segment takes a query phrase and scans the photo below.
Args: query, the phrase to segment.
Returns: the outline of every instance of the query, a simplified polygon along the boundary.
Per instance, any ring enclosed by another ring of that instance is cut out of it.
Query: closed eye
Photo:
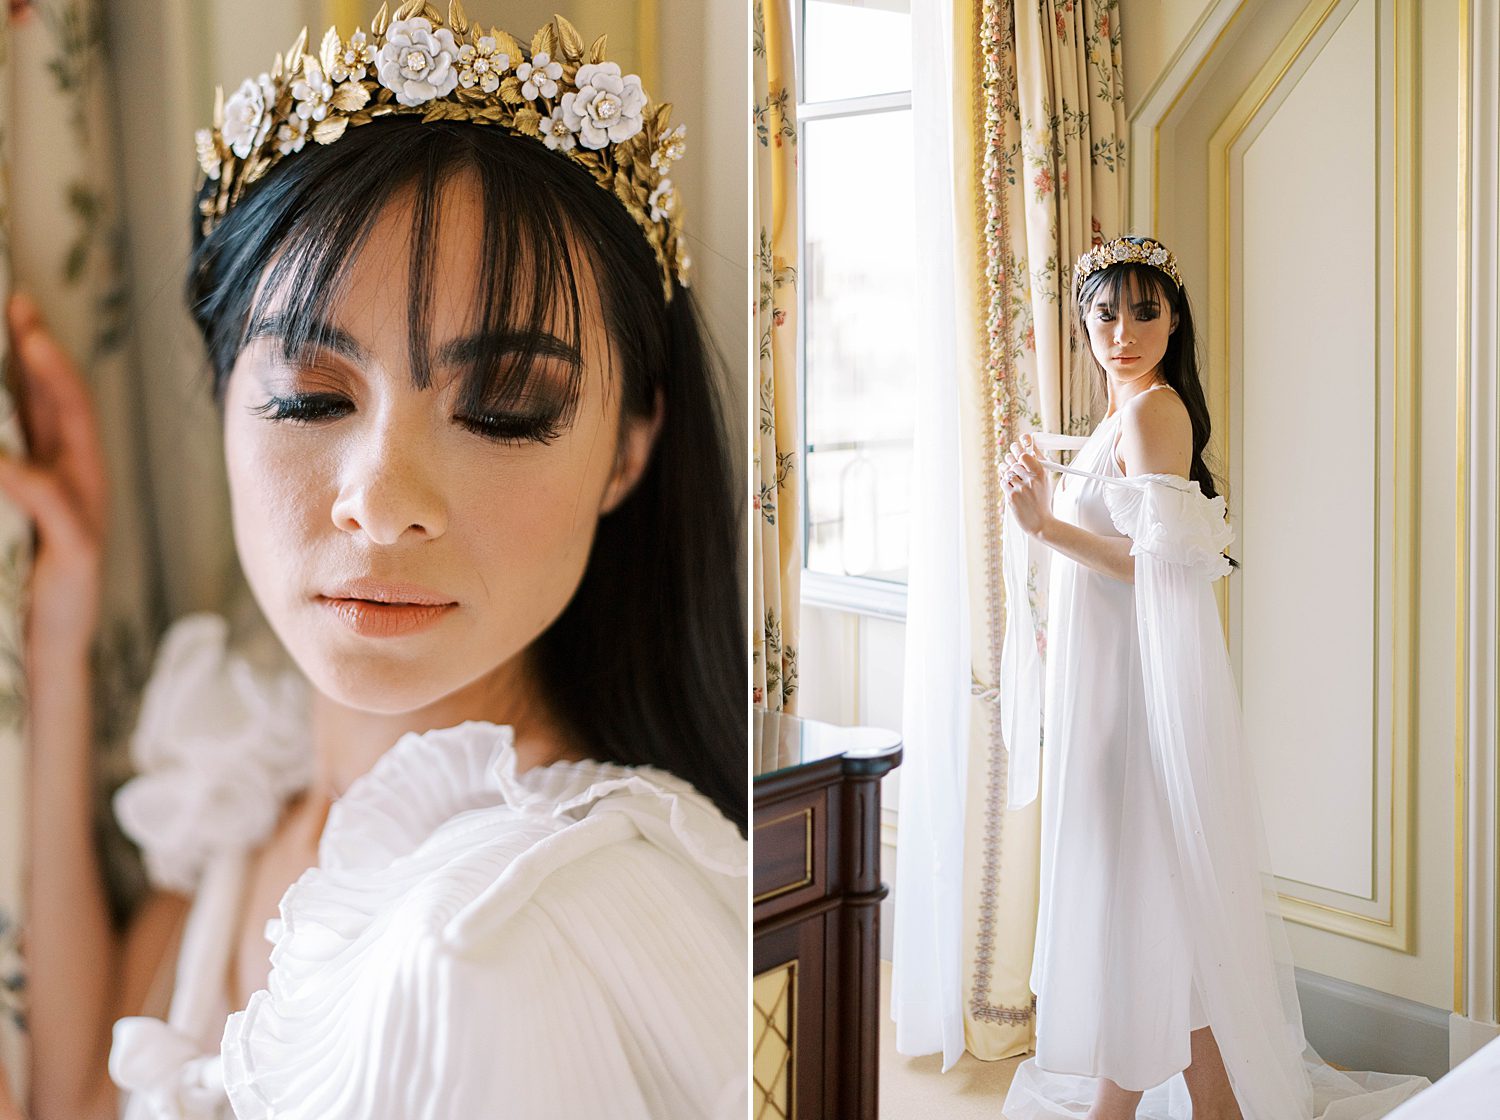
[[[536,442],[548,445],[562,432],[559,417],[554,414],[538,416],[516,415],[491,415],[457,418],[459,422],[483,437],[506,443],[521,443]]]
[[[554,410],[541,415],[511,414],[492,414],[454,418],[465,428],[487,439],[503,443],[551,443],[561,432],[560,418]],[[332,394],[294,394],[286,397],[272,395],[264,404],[253,407],[251,411],[273,421],[286,421],[301,425],[313,424],[346,415],[353,410],[353,404],[345,398]]]
[[[250,411],[274,421],[287,421],[304,424],[341,415],[352,409],[352,404],[347,399],[331,394],[296,394],[285,397],[272,395],[264,404],[253,407]]]

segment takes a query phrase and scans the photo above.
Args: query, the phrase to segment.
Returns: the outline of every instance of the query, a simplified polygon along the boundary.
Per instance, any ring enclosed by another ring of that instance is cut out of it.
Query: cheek
[[[234,532],[238,551],[246,576],[264,607],[270,608],[266,593],[294,578],[305,565],[306,549],[302,546],[324,521],[331,526],[328,500],[322,467],[296,441],[280,440],[236,423],[225,430],[225,452]]]
[[[1152,322],[1152,336],[1154,348],[1164,355],[1169,343],[1171,334],[1170,323],[1170,318],[1163,316]]]
[[[466,480],[453,494],[451,528],[470,540],[467,547],[491,594],[507,601],[508,608],[554,615],[562,610],[584,571],[597,525],[599,507],[608,477],[613,444],[596,424],[585,431],[575,431],[548,447],[496,453],[464,476]]]
[[[1107,354],[1110,343],[1108,333],[1108,324],[1090,318],[1086,323],[1091,347],[1096,355]]]

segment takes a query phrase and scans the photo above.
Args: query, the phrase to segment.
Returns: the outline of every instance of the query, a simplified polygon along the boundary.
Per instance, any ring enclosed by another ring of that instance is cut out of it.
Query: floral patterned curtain
[[[78,362],[104,420],[103,449],[111,483],[111,520],[101,628],[95,654],[99,819],[108,823],[107,794],[125,774],[125,741],[158,624],[148,562],[149,517],[141,504],[137,369],[130,357],[130,310],[123,237],[117,206],[116,126],[104,47],[106,10],[98,0],[11,0],[0,30],[0,302],[15,289],[26,290],[41,307],[50,329]],[[33,529],[9,503],[0,498],[0,1066],[17,1101],[25,1094],[24,977],[19,945],[28,799],[23,741],[22,608]],[[121,906],[133,891],[138,874],[133,854],[107,826],[106,863]],[[6,387],[0,394],[0,449],[24,454],[14,395],[17,373],[7,356]]]
[[[799,541],[800,502],[798,408],[796,377],[797,142],[790,0],[753,0],[753,117],[757,144],[753,165],[757,244],[757,295],[755,327],[758,350],[758,423],[752,450],[753,507],[759,517],[752,526],[753,662],[753,702],[773,709],[795,711],[797,684],[797,643],[801,557]]]
[[[1034,1046],[1034,1006],[1029,986],[1037,901],[1040,817],[1037,803],[1015,812],[1005,811],[1005,753],[995,689],[1003,634],[998,471],[1005,449],[1026,431],[1087,435],[1106,406],[1072,323],[1067,299],[1074,260],[1089,247],[1125,232],[1127,189],[1119,0],[967,0],[955,14],[955,32],[974,72],[956,85],[955,110],[980,123],[971,153],[973,208],[977,224],[974,265],[981,378],[970,386],[965,471],[968,481],[971,597],[976,606],[973,630],[974,708],[968,773],[972,776],[965,845],[966,1045],[977,1057],[992,1059],[1022,1054]]]
[[[11,502],[0,498],[0,1113],[12,1091],[21,1093],[26,1067],[23,1010],[24,979],[19,942],[23,895],[26,769],[22,735],[24,699],[21,598],[31,556],[31,528]],[[14,2],[7,20],[0,24],[0,299],[9,294],[11,280],[10,249],[13,223],[10,163],[12,96],[11,59],[15,48],[11,26],[20,15]],[[10,376],[9,331],[0,332],[0,356],[8,371],[0,392],[0,453],[11,455],[25,452]]]

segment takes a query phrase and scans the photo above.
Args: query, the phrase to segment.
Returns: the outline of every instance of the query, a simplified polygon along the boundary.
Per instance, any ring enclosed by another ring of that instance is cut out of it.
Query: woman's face
[[[1128,275],[1119,288],[1118,307],[1112,304],[1108,283],[1101,284],[1084,316],[1094,357],[1113,383],[1126,385],[1139,381],[1143,387],[1153,380],[1165,354],[1172,331],[1176,329],[1176,318],[1155,287],[1141,283],[1134,275]]]
[[[556,423],[571,371],[565,330],[521,400],[500,415],[466,416],[459,409],[461,343],[475,333],[473,311],[483,225],[472,184],[462,179],[450,186],[440,227],[432,322],[433,376],[429,389],[414,389],[408,365],[407,278],[411,223],[406,204],[388,206],[349,269],[346,290],[330,309],[333,346],[286,359],[278,334],[275,299],[230,373],[225,394],[225,443],[235,537],[243,571],[268,621],[310,681],[333,701],[368,712],[397,713],[417,710],[508,666],[563,611],[584,573],[598,518],[621,500],[644,468],[654,430],[650,420],[631,419],[622,430],[609,341],[596,307],[582,300],[582,375],[575,407]],[[579,261],[581,293],[591,289],[587,262]]]

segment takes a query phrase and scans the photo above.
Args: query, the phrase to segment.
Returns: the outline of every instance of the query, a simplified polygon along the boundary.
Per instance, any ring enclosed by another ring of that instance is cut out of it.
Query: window
[[[853,610],[891,593],[903,601],[906,576],[915,373],[920,369],[911,290],[915,267],[915,171],[912,160],[910,0],[798,0],[799,30],[800,306],[804,436],[805,600],[839,599]]]

